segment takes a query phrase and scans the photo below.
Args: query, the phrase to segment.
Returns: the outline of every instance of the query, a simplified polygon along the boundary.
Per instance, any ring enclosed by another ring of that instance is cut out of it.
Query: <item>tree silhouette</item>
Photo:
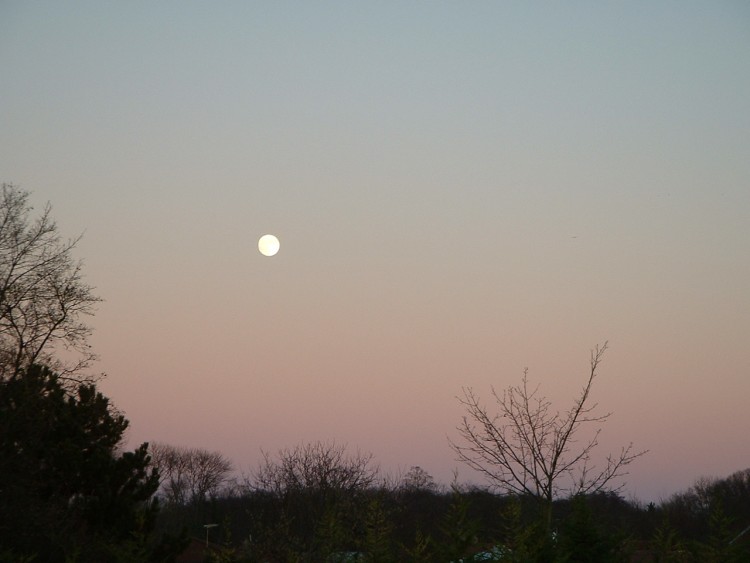
[[[67,558],[91,561],[148,560],[158,549],[149,540],[158,506],[152,497],[159,484],[157,472],[148,470],[148,447],[146,443],[131,451],[120,452],[120,447],[128,422],[123,416],[113,412],[108,400],[93,385],[81,384],[72,392],[61,385],[59,376],[47,368],[35,365],[19,371],[0,383],[0,531],[0,544],[10,559],[34,556],[41,561],[61,561]]]
[[[161,477],[161,493],[168,502],[179,504],[198,503],[217,496],[232,469],[232,463],[220,453],[200,448],[183,448],[161,443],[155,443],[151,445],[152,464],[158,471]]]
[[[501,393],[492,390],[499,413],[493,414],[484,406],[471,388],[464,388],[460,401],[466,412],[458,429],[462,442],[450,442],[459,460],[486,476],[490,482],[504,492],[531,496],[542,501],[547,529],[551,523],[552,501],[562,494],[583,495],[603,490],[614,480],[626,474],[626,467],[646,451],[634,453],[632,444],[622,448],[618,455],[608,455],[602,468],[592,463],[592,454],[597,446],[602,424],[607,421],[611,413],[595,414],[596,403],[591,404],[591,392],[602,357],[608,347],[606,343],[591,352],[590,369],[585,385],[569,410],[564,413],[553,412],[551,402],[538,394],[539,387],[530,388],[526,369],[520,385],[509,387]],[[588,426],[594,426],[594,432],[586,439],[580,441],[580,433]]]
[[[59,234],[48,203],[35,221],[30,218],[32,208],[28,201],[29,193],[11,184],[3,184],[0,196],[0,380],[36,363],[49,365],[60,375],[61,381],[73,377],[74,381],[83,379],[82,372],[95,358],[87,343],[91,330],[83,319],[93,313],[95,304],[101,300],[93,294],[93,289],[82,281],[82,264],[74,260],[72,253],[81,237],[63,242]],[[61,346],[65,351],[66,362],[52,356]]]

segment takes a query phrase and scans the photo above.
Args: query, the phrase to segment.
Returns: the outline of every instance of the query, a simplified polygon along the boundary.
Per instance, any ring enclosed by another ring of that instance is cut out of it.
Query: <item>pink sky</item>
[[[394,473],[418,464],[446,484],[455,468],[467,482],[475,477],[457,463],[447,443],[462,415],[456,396],[468,385],[482,395],[519,382],[524,368],[561,410],[567,407],[586,377],[590,348],[608,339],[610,346],[594,391],[603,411],[614,412],[602,435],[602,454],[628,443],[651,452],[632,467],[626,494],[647,500],[664,498],[704,476],[722,476],[747,467],[750,382],[750,66],[750,11],[739,3],[565,7],[555,4],[471,4],[228,3],[210,8],[191,2],[125,5],[38,3],[0,6],[0,169],[2,180],[32,191],[37,207],[50,200],[63,234],[86,233],[79,247],[88,280],[105,300],[93,321],[104,390],[131,421],[130,439],[218,449],[245,472],[256,467],[262,449],[273,451],[308,441],[335,440],[374,454],[384,471]],[[269,231],[281,239],[281,252],[271,259],[258,254],[257,239]]]

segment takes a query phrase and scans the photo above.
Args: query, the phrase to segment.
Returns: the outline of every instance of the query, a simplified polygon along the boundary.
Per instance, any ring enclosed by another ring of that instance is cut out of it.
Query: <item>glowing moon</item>
[[[262,236],[259,240],[258,244],[258,248],[261,254],[265,256],[273,256],[279,251],[280,245],[278,238],[271,234],[267,234]]]

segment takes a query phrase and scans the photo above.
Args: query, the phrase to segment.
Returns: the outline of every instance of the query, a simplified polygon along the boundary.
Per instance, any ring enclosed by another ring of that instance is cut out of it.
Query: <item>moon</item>
[[[273,256],[278,252],[280,247],[280,243],[277,237],[273,235],[269,234],[265,234],[259,239],[258,244],[258,248],[261,254],[268,257]]]

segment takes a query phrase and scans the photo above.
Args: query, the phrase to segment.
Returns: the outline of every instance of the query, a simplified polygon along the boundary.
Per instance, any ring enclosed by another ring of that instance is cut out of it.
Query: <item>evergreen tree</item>
[[[586,496],[578,495],[572,499],[572,512],[562,525],[558,548],[562,560],[571,563],[600,563],[617,560],[616,546],[615,538],[609,537],[602,532],[596,522],[587,501]]]
[[[58,375],[47,368],[34,365],[0,382],[0,542],[6,559],[17,560],[34,556],[40,561],[98,561],[167,560],[173,550],[165,543],[155,546],[150,539],[158,506],[152,496],[159,486],[158,472],[148,469],[148,447],[145,443],[131,452],[118,451],[129,421],[113,410],[108,399],[89,384],[81,384],[73,390],[65,390]]]
[[[442,540],[439,548],[441,559],[448,561],[457,561],[471,554],[476,548],[480,526],[480,523],[469,515],[469,501],[454,482],[451,502],[444,517],[442,529]]]
[[[730,563],[746,561],[749,555],[748,550],[741,542],[733,542],[732,521],[725,513],[722,502],[718,499],[714,501],[708,520],[709,535],[706,541],[697,543],[697,554],[701,560],[707,563]]]

